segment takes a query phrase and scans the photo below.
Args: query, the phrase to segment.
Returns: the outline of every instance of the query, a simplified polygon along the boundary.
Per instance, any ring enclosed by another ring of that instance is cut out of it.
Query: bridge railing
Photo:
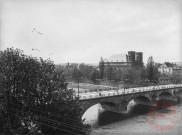
[[[172,85],[166,85],[152,86],[146,87],[134,88],[124,89],[126,90],[122,89],[121,89],[106,91],[98,92],[84,93],[80,94],[80,98],[79,99],[81,100],[95,98],[99,98],[111,96],[120,95],[128,94],[133,93],[137,93],[149,91],[152,91],[164,89],[175,88],[182,87],[182,84],[177,84],[179,85],[170,84]]]
[[[143,89],[143,91],[147,91],[151,89],[154,90],[162,89],[167,88],[171,88],[179,86],[175,84],[169,84],[172,86],[162,85],[152,86],[144,87],[130,88],[126,88],[126,90],[131,89]],[[96,89],[81,89],[79,90],[79,94],[87,93],[98,92],[107,91],[111,91],[115,90],[116,91],[121,89],[114,87],[109,87],[111,88]],[[78,93],[78,90],[76,90],[78,89],[74,90],[77,96]],[[74,89],[72,88],[71,88],[72,90]]]

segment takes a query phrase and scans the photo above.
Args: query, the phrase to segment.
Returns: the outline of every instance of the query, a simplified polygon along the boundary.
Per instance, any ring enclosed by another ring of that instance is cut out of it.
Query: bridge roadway
[[[103,108],[109,111],[117,112],[126,111],[127,111],[127,106],[132,99],[137,103],[139,104],[152,105],[157,102],[157,101],[162,99],[167,100],[177,101],[179,97],[180,93],[182,97],[182,84],[169,84],[167,85],[159,85],[155,86],[141,87],[125,89],[118,89],[103,91],[94,92],[84,93],[80,93],[79,95],[79,99],[83,112],[81,113],[84,113],[87,109],[96,104],[100,103]]]

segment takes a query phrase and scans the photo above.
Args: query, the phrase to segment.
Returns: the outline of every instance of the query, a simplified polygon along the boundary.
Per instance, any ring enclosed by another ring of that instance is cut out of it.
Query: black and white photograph
[[[182,135],[182,0],[0,0],[0,135]]]

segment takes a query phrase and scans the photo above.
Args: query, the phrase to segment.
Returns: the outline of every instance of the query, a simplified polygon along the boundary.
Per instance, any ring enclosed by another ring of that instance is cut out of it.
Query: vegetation
[[[30,56],[25,55],[22,50],[17,49],[9,48],[3,51],[0,51],[0,116],[0,131],[9,134],[65,134],[70,135],[79,134],[88,134],[89,132],[83,124],[81,120],[81,112],[82,110],[78,101],[78,100],[73,98],[73,91],[67,89],[67,84],[63,72],[60,70],[55,70],[55,65],[50,59],[44,60],[41,58],[38,59]]]
[[[93,69],[91,73],[89,75],[90,81],[91,79],[94,83],[98,77],[99,79],[99,74],[98,70],[94,69]]]
[[[158,71],[158,68],[155,66],[154,61],[152,56],[150,57],[149,57],[146,69],[147,69],[147,77],[150,82],[158,82],[158,79],[160,75]]]
[[[105,85],[111,85],[116,87],[120,84],[121,88],[124,83],[128,82],[133,86],[142,86],[153,85],[159,83],[160,83],[159,79],[162,75],[158,70],[160,64],[155,63],[152,56],[148,58],[148,61],[147,66],[139,67],[125,68],[123,69],[115,67],[114,69],[108,62],[108,65],[104,65],[104,61],[102,57],[100,59],[98,67],[92,66],[93,65],[81,64],[74,64],[68,65],[64,67],[59,67],[61,72],[63,68],[66,78],[72,78],[68,81],[74,81],[76,84],[79,80],[80,83],[91,83]],[[181,82],[181,74],[177,69],[173,74],[171,78],[173,84],[174,83]],[[165,63],[169,65],[169,66],[173,64],[167,62]],[[115,83],[110,83],[113,82]]]
[[[104,69],[105,69],[104,65],[104,61],[102,57],[101,58],[99,64],[99,73],[100,79],[103,79],[104,75]]]
[[[77,64],[73,65],[65,66],[65,68],[58,66],[57,67],[61,72],[62,70],[60,69],[64,69],[65,76],[71,78],[69,81],[73,81],[77,83],[78,83],[78,81],[82,83],[92,83],[99,84],[99,82],[95,80],[97,80],[102,79],[100,80],[117,81],[127,81],[127,82],[140,84],[141,83],[147,82],[147,80],[151,80],[149,78],[149,72],[153,72],[152,76],[153,74],[154,78],[150,81],[153,82],[153,80],[157,80],[157,79],[159,76],[159,74],[156,67],[154,65],[154,68],[145,67],[141,67],[139,68],[135,67],[127,69],[114,69],[108,64],[106,68],[103,63],[103,59],[101,58],[98,69],[93,66],[84,64],[83,63],[79,65]],[[154,71],[151,71],[152,70]]]
[[[107,68],[105,68],[104,73],[104,77],[111,81],[112,80],[115,78],[113,68],[108,64]]]
[[[154,79],[154,63],[152,55],[151,57],[149,57],[147,64],[147,76],[149,81],[152,82]]]

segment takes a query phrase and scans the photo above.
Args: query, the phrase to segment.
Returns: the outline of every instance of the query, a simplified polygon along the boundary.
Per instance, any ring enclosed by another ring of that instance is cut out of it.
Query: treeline
[[[135,68],[133,68],[121,70],[115,70],[111,67],[107,67],[104,71],[104,72],[103,78],[110,80],[119,81],[124,81],[137,82],[144,81],[155,82],[157,81],[159,76],[159,71],[158,73],[157,68],[154,67],[153,72],[154,73],[150,73],[149,69],[148,69],[145,67],[139,68],[141,69]]]
[[[61,72],[63,72],[65,76],[67,81],[73,81],[78,82],[76,81],[85,82],[95,82],[99,77],[99,70],[95,66],[82,63],[80,64],[69,64],[69,63],[66,65],[56,65],[56,71]]]
[[[25,55],[22,50],[10,48],[0,52],[0,134],[40,134],[59,134],[74,135],[89,134],[89,130],[87,130],[86,126],[82,123],[81,116],[81,112],[82,110],[78,101],[73,95],[74,95],[73,91],[67,89],[67,85],[66,80],[63,73],[55,69],[55,64],[50,59],[46,60],[34,58],[34,57]]]
[[[57,71],[64,72],[64,74],[68,81],[81,82],[91,82],[96,83],[97,80],[117,81],[139,82],[144,82],[148,81],[153,82],[157,82],[160,75],[158,71],[158,67],[154,65],[154,62],[150,60],[147,65],[146,67],[134,68],[136,67],[121,69],[115,69],[111,66],[109,64],[106,68],[105,66],[102,57],[98,65],[99,66],[94,66],[82,63],[82,64],[69,64],[62,66],[64,65],[57,65],[56,67]]]

